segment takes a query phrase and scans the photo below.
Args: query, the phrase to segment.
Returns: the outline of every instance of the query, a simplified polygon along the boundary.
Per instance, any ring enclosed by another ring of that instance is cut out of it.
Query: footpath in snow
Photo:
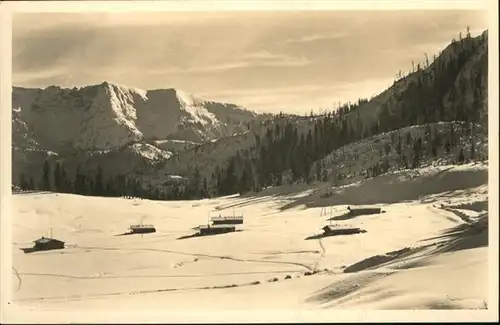
[[[487,165],[443,166],[421,171],[420,176],[409,180],[403,173],[381,176],[344,189],[336,189],[331,197],[321,197],[317,190],[296,188],[271,189],[260,194],[193,201],[157,201],[86,197],[66,194],[32,193],[13,195],[13,227],[12,304],[27,313],[113,309],[126,310],[192,310],[194,305],[198,310],[299,309],[303,310],[344,309],[484,309],[489,306],[488,257]],[[348,205],[354,207],[368,204],[382,207],[385,213],[359,216],[334,222],[366,229],[365,233],[306,240],[311,235],[319,234],[329,218],[320,212],[327,206],[332,216],[341,216]],[[194,232],[193,227],[206,223],[209,215],[231,214],[235,211],[246,216],[240,231],[226,234],[178,239]],[[66,241],[66,249],[25,254],[21,249],[32,245],[32,241],[49,233],[51,228],[53,237]],[[155,225],[158,232],[146,235],[116,236],[140,220]],[[394,201],[384,200],[393,187]]]

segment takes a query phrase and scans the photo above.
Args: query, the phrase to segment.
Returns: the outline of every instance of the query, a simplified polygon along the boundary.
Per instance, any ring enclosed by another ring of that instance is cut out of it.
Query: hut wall
[[[361,209],[351,209],[350,212],[351,215],[361,215],[374,214],[378,214],[381,212],[381,208],[363,208]]]
[[[200,234],[218,234],[222,233],[233,232],[235,231],[235,227],[208,227],[204,228],[200,228]]]
[[[214,225],[225,224],[241,224],[243,223],[243,219],[213,219],[212,222]]]
[[[132,233],[152,233],[156,232],[156,229],[153,227],[145,227],[143,228],[132,228]]]
[[[64,248],[64,242],[54,240],[44,243],[35,243],[35,248],[39,250],[44,250],[59,249]]]

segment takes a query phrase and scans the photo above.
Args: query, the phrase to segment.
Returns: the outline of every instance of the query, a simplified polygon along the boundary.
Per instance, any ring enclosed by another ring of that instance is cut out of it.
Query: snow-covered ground
[[[290,187],[265,191],[255,196],[236,196],[195,201],[154,201],[118,198],[100,198],[63,194],[19,194],[13,196],[12,233],[13,238],[12,295],[10,302],[17,319],[36,313],[50,313],[54,317],[85,311],[113,311],[124,317],[129,312],[141,312],[144,320],[155,316],[158,311],[181,313],[227,310],[226,319],[219,314],[219,320],[230,320],[230,312],[250,310],[263,311],[289,310],[288,319],[298,316],[299,311],[331,312],[330,322],[338,313],[332,309],[483,309],[495,302],[490,302],[488,267],[488,228],[482,231],[487,219],[488,183],[461,188],[454,181],[448,190],[442,183],[450,178],[440,177],[452,172],[455,177],[473,177],[473,173],[485,173],[488,165],[439,166],[422,174],[436,173],[440,175],[412,186],[412,190],[428,194],[424,199],[415,192],[415,199],[402,202],[378,204],[386,213],[341,219],[347,205],[323,206],[319,203],[290,206],[293,201],[306,199],[313,189]],[[244,223],[237,232],[213,236],[187,237],[195,232],[194,227],[207,223],[209,216],[244,214]],[[330,215],[337,218],[334,223],[357,226],[367,231],[361,234],[305,240],[310,236],[320,233]],[[33,239],[49,235],[51,230],[54,237],[66,242],[66,249],[25,254],[21,249],[31,247]],[[117,236],[141,220],[157,227],[157,233],[143,235]],[[345,192],[353,196],[366,194],[362,186],[373,186],[379,177],[362,182],[356,190]],[[447,238],[442,234],[455,227],[459,233]],[[85,314],[79,315],[77,319],[95,319],[96,314]],[[393,182],[404,181],[398,173]]]

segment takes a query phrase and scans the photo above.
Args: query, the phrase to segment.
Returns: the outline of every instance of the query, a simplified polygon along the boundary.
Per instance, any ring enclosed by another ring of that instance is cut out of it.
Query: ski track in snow
[[[53,296],[38,297],[26,296],[15,301],[58,301],[84,301],[88,299],[104,297],[187,291],[226,289],[262,284],[265,286],[269,285],[273,282],[279,282],[278,278],[273,278],[270,284],[266,284],[263,280],[250,282],[253,277],[245,278],[244,275],[256,275],[260,274],[277,276],[279,274],[301,274],[306,270],[315,274],[319,271],[320,275],[344,274],[344,267],[334,267],[335,272],[331,272],[326,269],[324,273],[319,270],[324,262],[327,254],[326,243],[319,237],[316,250],[301,250],[302,247],[295,247],[299,250],[286,251],[286,247],[275,251],[262,252],[248,252],[240,253],[236,251],[231,253],[240,257],[208,254],[192,252],[186,247],[186,251],[163,249],[150,247],[151,243],[161,241],[165,238],[184,231],[174,231],[168,233],[142,241],[139,247],[129,242],[123,244],[127,247],[113,245],[105,242],[97,244],[92,243],[93,246],[67,245],[65,251],[54,251],[40,252],[36,254],[80,254],[86,251],[118,251],[125,255],[133,254],[144,251],[182,255],[189,261],[177,263],[174,267],[183,265],[204,258],[249,263],[264,263],[276,265],[271,269],[278,269],[278,265],[289,265],[290,270],[274,270],[252,271],[248,264],[239,272],[231,272],[223,268],[220,273],[212,270],[214,272],[188,274],[184,273],[176,274],[162,274],[162,270],[156,270],[149,266],[141,267],[147,271],[137,271],[138,268],[128,268],[124,272],[94,273],[87,275],[69,275],[56,273],[36,273],[36,270],[27,270],[24,266],[23,269],[28,273],[18,272],[13,266],[12,271],[18,280],[17,291],[21,289],[23,278],[25,282],[23,288],[27,288],[27,276],[31,281],[42,280],[37,282],[50,281],[50,278],[54,278],[82,280],[79,284],[84,284],[90,287],[114,283],[113,279],[135,279],[176,278],[181,279],[196,278],[200,279],[209,278],[211,282],[217,277],[221,277],[217,283],[204,283],[195,284],[188,280],[185,285],[193,285],[193,287],[185,287],[181,284],[175,288],[176,281],[173,282],[174,287],[151,287],[150,284],[144,285],[137,284],[136,288],[121,288],[122,292],[118,291],[92,292],[77,294],[63,291]],[[368,291],[360,291],[360,289],[367,288],[379,279],[395,274],[401,274],[409,268],[427,267],[426,262],[432,258],[426,255],[428,251],[438,248],[441,235],[434,238],[424,237],[425,241],[433,239],[429,244],[421,243],[424,239],[417,242],[405,243],[419,245],[412,248],[412,254],[398,256],[396,262],[393,260],[369,267],[345,278],[333,279],[334,283],[330,286],[318,291],[316,303],[325,300],[326,305],[319,308],[343,307],[347,308],[355,301]],[[424,216],[433,214],[433,218],[429,221],[429,231],[434,235],[434,223],[442,230],[447,230],[446,225],[455,225],[465,223],[469,224],[475,220],[475,214],[471,214],[464,208],[456,209],[446,206],[439,206],[415,200],[414,205],[419,205],[419,210],[414,210]],[[211,205],[218,205],[217,208],[226,209],[242,206],[256,202],[266,206],[263,210],[268,207],[264,200],[277,200],[272,198],[267,198],[235,200],[230,203],[222,204],[218,200]],[[266,260],[268,256],[278,255],[311,254],[307,257],[313,259],[307,263],[287,261]],[[246,231],[263,232],[280,232],[275,223],[266,224],[270,218],[263,218]],[[404,206],[401,210],[389,211],[388,216],[396,218],[400,214],[404,214]],[[240,283],[230,283],[224,276],[234,276]],[[281,290],[279,286],[261,290]],[[51,215],[51,211],[41,211],[47,215]],[[248,255],[255,254],[253,258],[245,259]],[[380,223],[387,222],[386,218],[381,218]],[[460,300],[466,299],[452,297],[448,299]],[[110,281],[95,282],[91,280],[106,280]],[[298,236],[302,232],[298,231],[293,233]],[[58,209],[60,214],[64,213],[63,209]],[[449,200],[441,202],[451,204]],[[398,247],[393,247],[390,254]],[[303,227],[304,232],[310,228]],[[143,247],[144,244],[149,244],[148,247]],[[175,208],[183,209],[180,205]],[[383,299],[380,295],[376,299]],[[285,280],[291,278],[287,276]],[[300,285],[299,280],[296,285]],[[303,248],[311,248],[307,246]]]
[[[256,259],[242,259],[234,257],[229,256],[213,255],[196,253],[192,253],[177,251],[167,250],[148,248],[126,248],[110,247],[88,246],[77,246],[74,248],[79,248],[89,250],[110,250],[133,251],[148,251],[166,253],[182,255],[198,257],[203,257],[217,259],[225,259],[240,262],[266,263],[271,264],[282,264],[300,266],[305,268],[310,271],[314,271],[314,268],[308,265],[300,263],[295,262],[283,261],[272,261]]]
[[[231,285],[211,286],[184,288],[169,288],[157,289],[145,290],[133,291],[121,292],[103,293],[83,295],[57,296],[47,297],[31,298],[27,298],[16,300],[20,302],[25,301],[53,300],[79,300],[91,298],[110,296],[129,295],[133,295],[153,293],[159,293],[170,292],[196,290],[209,290],[226,289],[246,286],[250,286],[260,284],[260,282],[253,282],[237,285]]]
[[[14,266],[12,266],[12,270],[13,270],[15,275],[18,280],[18,286],[16,290],[17,291],[19,291],[21,289],[22,283],[22,277],[21,279],[20,275],[17,270]]]
[[[318,242],[321,249],[321,251],[320,255],[315,264],[313,268],[314,271],[318,271],[319,263],[324,259],[326,254],[326,250],[322,242],[322,237],[318,238]]]
[[[176,275],[110,275],[82,276],[75,276],[62,274],[46,273],[21,273],[18,275],[29,276],[52,277],[66,278],[80,280],[88,280],[111,279],[136,278],[194,278],[215,277],[219,276],[240,275],[266,274],[287,273],[300,273],[300,270],[272,270],[270,271],[237,272],[219,273],[196,274]]]

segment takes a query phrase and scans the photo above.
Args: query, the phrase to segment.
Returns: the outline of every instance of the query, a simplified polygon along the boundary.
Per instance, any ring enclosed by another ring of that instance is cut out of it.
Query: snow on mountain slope
[[[206,108],[202,106],[203,101],[197,98],[182,91],[177,90],[177,97],[181,105],[181,109],[188,113],[188,121],[195,123],[198,123],[202,125],[207,125],[209,124],[216,125],[220,123],[216,118],[214,114],[209,112]]]
[[[254,151],[257,137],[264,141],[265,133],[269,130],[274,130],[276,123],[283,127],[287,123],[291,123],[297,126],[298,134],[307,133],[313,126],[312,120],[308,118],[285,117],[287,118],[270,119],[266,120],[259,124],[254,122],[250,131],[246,131],[241,133],[199,144],[173,155],[170,160],[166,160],[156,166],[144,178],[145,184],[154,185],[161,183],[162,174],[168,173],[176,173],[187,177],[191,177],[196,169],[200,172],[201,177],[206,177],[208,181],[217,167],[225,169],[228,158],[237,154],[238,150],[243,157],[250,157],[256,153]]]
[[[20,109],[14,109],[12,113],[12,143],[18,148],[38,148],[39,144],[34,138],[33,132],[29,128],[28,124],[19,117]]]
[[[55,86],[51,86],[45,89],[29,89],[13,87],[13,109],[18,111],[18,118],[29,126],[34,132],[35,139],[44,147],[56,151],[69,148],[87,150],[108,149],[122,146],[133,141],[164,139],[186,140],[198,142],[230,135],[238,131],[247,129],[247,124],[260,116],[258,114],[234,105],[205,101],[179,90],[169,89],[147,91],[104,82],[102,84],[80,88],[66,89]]]
[[[174,152],[179,152],[191,148],[196,144],[247,131],[250,126],[268,117],[264,114],[259,114],[235,105],[203,100],[180,90],[172,89],[163,89],[147,91],[106,82],[102,84],[80,88],[67,89],[54,86],[43,89],[30,89],[14,87],[12,96],[13,122],[13,182],[18,183],[22,175],[32,177],[38,184],[44,161],[49,158],[48,151],[59,153],[58,162],[70,162],[67,170],[71,179],[77,165],[86,165],[83,169],[94,173],[99,163],[111,167],[106,169],[106,176],[112,177],[119,170],[129,173],[133,172],[137,156],[142,157],[139,164],[141,170],[162,160],[168,160]],[[134,155],[130,161],[129,153]],[[114,163],[117,167],[111,168]]]
[[[240,196],[192,201],[157,201],[86,197],[66,194],[20,194],[13,197],[13,227],[12,303],[18,317],[52,312],[119,309],[122,316],[128,311],[143,311],[164,310],[190,311],[195,304],[198,311],[251,309],[256,311],[276,309],[321,311],[327,308],[372,309],[439,309],[443,308],[476,309],[494,303],[489,300],[488,289],[495,285],[487,282],[487,243],[483,233],[454,235],[457,229],[469,229],[471,225],[455,214],[439,206],[488,201],[487,180],[478,188],[467,188],[467,193],[457,192],[452,184],[447,188],[447,182],[435,177],[422,181],[412,197],[417,198],[420,192],[428,192],[439,183],[443,191],[435,194],[435,203],[424,203],[417,199],[384,205],[385,214],[354,217],[337,223],[364,228],[367,232],[362,234],[306,240],[327,223],[320,207],[308,208],[303,206],[279,211],[284,202],[294,202],[302,187],[293,185],[291,193],[278,192],[274,195]],[[223,235],[178,239],[194,232],[193,227],[205,223],[216,207],[222,208],[224,213],[243,213],[245,218],[242,231]],[[51,227],[54,237],[66,241],[65,250],[24,254],[21,248],[31,247],[33,240],[48,233]],[[142,236],[115,236],[139,220],[156,225],[158,233]],[[371,264],[368,268],[351,273],[344,272],[348,267],[373,256],[387,256],[398,255],[394,263],[381,265]],[[431,173],[452,173],[459,178],[479,168],[471,165],[438,168]],[[363,185],[349,193],[351,201],[364,194]],[[344,212],[345,204],[331,206],[337,216]],[[443,242],[443,238],[431,239],[446,234],[455,236],[453,240]]]
[[[356,182],[366,178],[368,169],[379,164],[385,159],[389,162],[389,171],[400,169],[402,162],[397,150],[397,142],[401,142],[401,151],[405,156],[410,167],[413,155],[413,144],[415,139],[421,138],[423,158],[420,164],[425,165],[432,161],[432,164],[448,164],[456,161],[459,154],[459,148],[454,148],[451,153],[446,153],[443,144],[450,136],[452,122],[440,122],[423,125],[417,125],[381,134],[352,143],[336,150],[314,164],[310,171],[313,175],[316,171],[316,165],[320,164],[328,176],[328,181],[338,185]],[[454,132],[454,140],[463,150],[465,159],[470,158],[471,142],[471,135],[467,136],[466,127],[464,123],[453,122]],[[488,140],[481,125],[475,125],[475,155],[485,160],[488,156]],[[426,139],[426,128],[431,131],[430,137],[439,135],[441,140],[436,149],[436,157],[432,157],[429,149],[431,144],[430,139]]]
[[[153,141],[153,144],[158,148],[169,151],[174,152],[179,152],[185,150],[186,150],[190,149],[199,144],[194,142],[185,140],[170,140],[166,139],[164,140],[157,140]]]
[[[159,160],[166,159],[170,158],[172,154],[171,152],[162,150],[156,147],[149,144],[141,143],[136,143],[131,146],[132,150],[133,150],[138,154],[150,160]]]

